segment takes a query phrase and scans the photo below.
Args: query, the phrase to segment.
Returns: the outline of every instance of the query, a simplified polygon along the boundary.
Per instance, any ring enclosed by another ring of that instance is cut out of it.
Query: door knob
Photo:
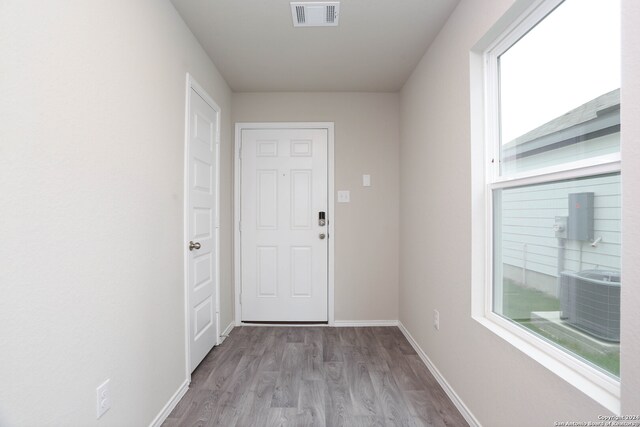
[[[195,242],[191,241],[189,243],[189,250],[192,251],[195,249],[197,250],[201,248],[201,244],[199,242]]]
[[[319,236],[320,239],[325,239],[326,235],[324,233],[320,233]]]

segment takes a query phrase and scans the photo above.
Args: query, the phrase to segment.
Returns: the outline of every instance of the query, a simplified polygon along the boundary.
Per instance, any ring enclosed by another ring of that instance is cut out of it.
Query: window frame
[[[620,414],[620,381],[537,335],[495,313],[493,309],[494,285],[494,190],[621,172],[621,156],[619,152],[504,176],[500,176],[500,120],[499,69],[498,58],[565,0],[520,0],[514,6],[516,13],[507,14],[471,52],[472,102],[471,110],[472,156],[480,154],[482,164],[472,159],[472,178],[481,182],[473,185],[473,252],[472,317],[493,332],[616,414]],[[474,82],[482,85],[482,91],[476,91],[473,87]],[[478,143],[483,147],[483,156],[474,145]]]

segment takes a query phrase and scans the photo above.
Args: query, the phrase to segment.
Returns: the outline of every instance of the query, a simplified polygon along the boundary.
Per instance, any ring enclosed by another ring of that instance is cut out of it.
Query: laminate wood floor
[[[235,328],[223,344],[213,349],[193,373],[190,389],[165,421],[164,426],[415,426],[468,426],[466,422],[397,327],[330,328],[326,327],[252,327],[244,326]]]

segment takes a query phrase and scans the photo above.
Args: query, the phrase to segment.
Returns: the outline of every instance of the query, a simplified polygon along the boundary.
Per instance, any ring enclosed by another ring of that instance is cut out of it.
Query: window
[[[620,108],[620,4],[614,0],[542,0],[536,2],[510,27],[483,49],[484,85],[484,138],[486,154],[484,167],[486,200],[484,257],[486,261],[481,318],[485,324],[539,360],[614,411],[619,408],[620,288],[622,284],[620,265],[621,243]]]

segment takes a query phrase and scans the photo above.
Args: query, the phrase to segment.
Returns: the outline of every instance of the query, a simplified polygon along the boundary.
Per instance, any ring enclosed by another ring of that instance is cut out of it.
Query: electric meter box
[[[565,239],[567,238],[567,217],[565,216],[556,216],[553,228],[555,235],[556,238],[560,238]]]
[[[585,192],[583,193],[569,193],[568,204],[567,238],[570,240],[585,241],[593,241],[594,235],[594,192]]]

